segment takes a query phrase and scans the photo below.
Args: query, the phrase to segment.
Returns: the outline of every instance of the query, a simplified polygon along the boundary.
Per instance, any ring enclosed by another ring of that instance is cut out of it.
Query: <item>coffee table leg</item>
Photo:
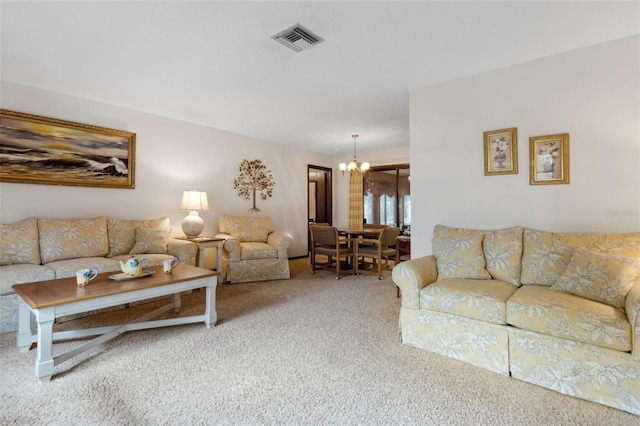
[[[19,311],[19,319],[18,328],[17,343],[19,352],[23,353],[28,352],[31,346],[31,340],[32,334],[30,320],[31,322],[31,313],[30,309],[26,303],[22,300],[20,300]]]
[[[36,316],[38,326],[37,345],[37,357],[35,367],[36,375],[40,383],[46,382],[50,380],[54,369],[54,362],[52,353],[53,337],[54,308],[45,308],[37,311]]]
[[[217,321],[216,302],[216,289],[218,277],[208,278],[209,282],[206,288],[206,307],[204,317],[207,328],[211,328],[211,326],[215,325]]]
[[[176,293],[173,295],[174,305],[174,311],[175,313],[179,313],[181,306],[181,298],[180,293]]]

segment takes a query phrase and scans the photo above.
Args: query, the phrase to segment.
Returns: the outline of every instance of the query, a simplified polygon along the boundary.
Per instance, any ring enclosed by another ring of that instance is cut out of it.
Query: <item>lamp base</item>
[[[194,238],[201,234],[204,228],[204,221],[199,215],[197,211],[190,211],[189,215],[184,218],[182,222],[182,229],[184,233],[187,238]]]

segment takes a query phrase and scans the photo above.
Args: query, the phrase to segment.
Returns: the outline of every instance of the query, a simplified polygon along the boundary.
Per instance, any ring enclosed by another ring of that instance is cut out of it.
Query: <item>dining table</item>
[[[381,228],[359,227],[345,227],[343,228],[337,228],[339,234],[345,236],[349,239],[358,239],[366,237],[377,237],[382,230]],[[346,267],[348,268],[353,267],[350,261],[348,261]],[[358,250],[355,246],[353,250]],[[351,246],[351,241],[348,245]]]
[[[368,236],[375,236],[379,234],[382,230],[381,228],[355,227],[347,227],[345,228],[338,228],[339,234],[345,235],[350,238]]]

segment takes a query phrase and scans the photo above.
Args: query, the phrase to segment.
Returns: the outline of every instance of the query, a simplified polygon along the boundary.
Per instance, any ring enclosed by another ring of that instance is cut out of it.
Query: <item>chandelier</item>
[[[340,163],[339,168],[343,175],[345,171],[349,171],[350,175],[354,170],[356,170],[364,174],[365,172],[369,170],[370,166],[369,162],[364,162],[359,165],[356,158],[356,140],[359,136],[356,134],[352,135],[354,142],[354,154],[353,159],[348,165],[344,163]]]

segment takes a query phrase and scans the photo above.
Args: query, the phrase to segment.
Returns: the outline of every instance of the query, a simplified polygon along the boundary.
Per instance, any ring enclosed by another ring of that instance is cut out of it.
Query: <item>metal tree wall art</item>
[[[257,212],[261,210],[256,207],[256,196],[259,191],[260,197],[263,201],[272,196],[273,190],[275,183],[270,171],[262,163],[260,159],[249,161],[245,159],[239,166],[239,174],[234,180],[234,187],[237,191],[239,196],[248,200],[253,199],[253,207],[247,211],[252,212]]]

